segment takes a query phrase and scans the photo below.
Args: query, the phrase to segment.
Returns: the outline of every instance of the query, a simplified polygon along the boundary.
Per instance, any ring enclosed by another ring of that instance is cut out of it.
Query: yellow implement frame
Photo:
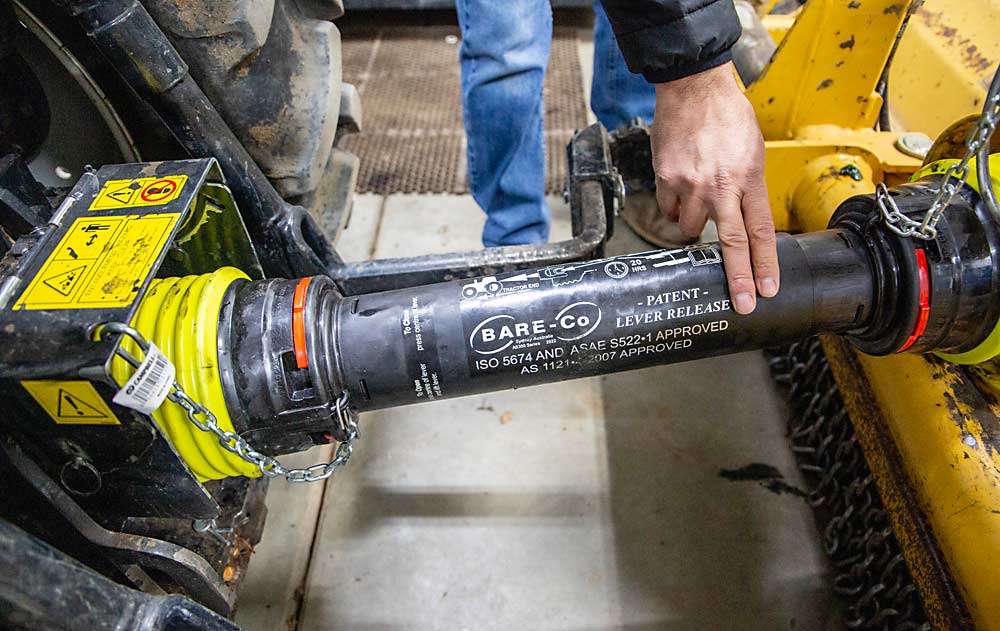
[[[879,358],[865,356],[829,341],[824,346],[893,521],[894,529],[934,625],[949,629],[967,617],[980,630],[1000,630],[1000,406],[965,369],[928,356],[901,355]],[[765,24],[780,45],[767,69],[746,91],[757,112],[766,143],[766,174],[775,222],[780,230],[821,230],[835,210],[848,196],[872,193],[877,182],[901,183],[921,166],[921,161],[897,149],[898,133],[873,131],[882,101],[876,89],[898,33],[914,2],[895,0],[809,0],[789,27],[788,18],[765,17]],[[901,104],[894,118],[934,136],[953,121],[978,109],[998,57],[989,51],[1000,49],[1000,7],[997,0],[930,0],[913,17],[892,66],[890,100]],[[961,22],[986,43],[958,38],[949,25]]]
[[[890,72],[889,99],[892,104],[894,118],[905,128],[921,131],[934,138],[959,117],[982,108],[982,100],[1000,57],[1000,0],[928,0],[913,13]]]
[[[882,102],[876,88],[910,3],[885,0],[812,0],[803,8],[760,78],[748,87],[746,94],[755,108],[767,146],[766,174],[776,226],[782,230],[802,230],[826,221],[842,200],[852,195],[872,191],[872,181],[902,182],[921,165],[919,160],[896,149],[898,134],[873,132]]]

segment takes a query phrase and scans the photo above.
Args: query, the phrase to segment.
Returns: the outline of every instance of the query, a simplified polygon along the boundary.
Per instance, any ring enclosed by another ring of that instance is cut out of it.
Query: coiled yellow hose
[[[224,294],[233,281],[249,278],[241,271],[231,267],[224,267],[213,273],[153,280],[130,325],[160,349],[176,368],[176,380],[192,398],[213,412],[221,429],[233,432],[233,424],[226,407],[218,364],[218,320]],[[182,406],[166,400],[152,415],[157,424],[200,482],[234,476],[256,477],[262,475],[259,469],[223,448],[214,434],[200,430],[189,420]],[[122,386],[135,370],[117,355],[111,365],[112,377]],[[140,359],[142,353],[131,339],[124,339],[123,348]]]

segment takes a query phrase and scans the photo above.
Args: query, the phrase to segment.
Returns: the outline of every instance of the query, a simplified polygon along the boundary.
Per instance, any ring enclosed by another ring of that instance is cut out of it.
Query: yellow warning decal
[[[180,217],[179,213],[77,218],[15,304],[13,309],[70,309],[126,307],[133,302],[150,268],[167,243],[169,236]]]
[[[89,381],[73,381],[25,380],[20,383],[25,389],[56,423],[64,424],[120,425],[119,420]]]
[[[102,210],[159,205],[169,203],[178,197],[187,179],[187,175],[173,175],[161,177],[148,177],[125,180],[110,180],[105,183],[102,189],[88,210]]]

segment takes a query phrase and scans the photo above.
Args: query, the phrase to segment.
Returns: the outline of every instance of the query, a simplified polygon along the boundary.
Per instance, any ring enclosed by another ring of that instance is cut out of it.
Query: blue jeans
[[[552,13],[548,0],[457,0],[458,17],[463,36],[460,49],[462,100],[467,141],[468,180],[473,197],[488,215],[482,237],[486,247],[545,242],[549,237],[550,211],[545,199],[545,157],[543,84],[551,45]],[[643,78],[628,71],[600,2],[595,1],[594,81],[591,95],[592,109],[600,122],[612,130],[638,115],[651,122],[655,95],[652,87]]]
[[[606,129],[613,130],[638,117],[643,119],[646,124],[652,124],[655,105],[655,88],[640,75],[630,72],[615,39],[609,20],[599,0],[595,0],[593,79],[591,89],[591,108],[597,118]]]

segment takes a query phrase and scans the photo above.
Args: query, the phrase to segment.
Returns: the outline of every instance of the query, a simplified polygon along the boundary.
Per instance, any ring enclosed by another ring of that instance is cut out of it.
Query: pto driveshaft
[[[996,227],[973,192],[955,198],[933,242],[901,238],[884,228],[872,197],[853,197],[839,209],[827,231],[777,238],[782,287],[776,297],[760,300],[753,314],[739,316],[731,308],[719,244],[704,244],[357,296],[342,296],[331,279],[320,276],[295,280],[229,280],[217,309],[198,309],[203,314],[217,314],[217,345],[200,351],[217,355],[222,398],[233,429],[262,452],[271,455],[296,451],[337,437],[335,403],[345,390],[357,412],[578,378],[781,345],[818,333],[843,334],[863,352],[878,355],[904,351],[964,353],[983,345],[1000,317],[1000,269],[993,257],[1000,249]],[[894,190],[896,203],[907,213],[924,211],[936,185],[917,183]]]

